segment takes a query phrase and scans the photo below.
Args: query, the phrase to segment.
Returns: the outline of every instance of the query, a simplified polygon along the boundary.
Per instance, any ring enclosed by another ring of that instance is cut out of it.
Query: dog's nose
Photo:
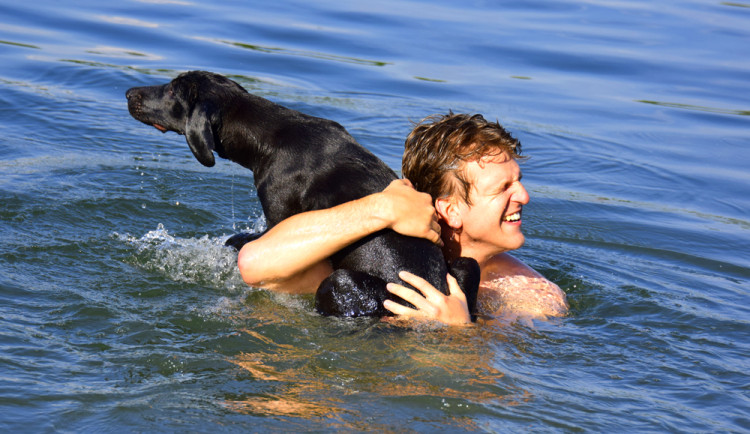
[[[135,90],[135,88],[131,88],[126,91],[126,98],[129,99],[130,99],[136,95]]]

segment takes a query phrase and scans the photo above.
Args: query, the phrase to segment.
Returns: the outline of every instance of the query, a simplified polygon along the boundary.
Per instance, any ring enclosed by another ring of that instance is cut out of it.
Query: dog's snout
[[[143,97],[142,93],[139,89],[134,87],[127,90],[126,95],[128,110],[134,118],[141,120],[141,115],[143,100],[142,102]]]

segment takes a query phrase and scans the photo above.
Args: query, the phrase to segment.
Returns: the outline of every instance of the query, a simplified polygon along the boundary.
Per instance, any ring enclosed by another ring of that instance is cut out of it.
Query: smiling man
[[[521,181],[522,176],[518,161],[521,157],[521,143],[496,122],[487,122],[481,115],[451,114],[428,117],[413,129],[406,141],[402,167],[404,177],[410,180],[416,189],[431,194],[439,218],[444,255],[449,261],[460,256],[473,258],[478,261],[482,273],[478,303],[480,313],[506,318],[559,316],[565,314],[568,308],[565,295],[559,287],[507,253],[523,246],[525,239],[521,229],[523,206],[529,202],[529,196]],[[418,309],[410,309],[392,302],[386,303],[386,308],[399,315],[432,318],[436,313],[449,308],[449,300],[457,295],[443,296],[423,281],[417,280],[411,283],[420,289],[424,296],[399,285],[390,285],[391,292],[414,304]]]
[[[423,237],[442,245],[444,255],[448,261],[462,256],[476,258],[481,270],[481,281],[477,304],[479,313],[501,318],[542,317],[564,314],[568,310],[565,295],[557,286],[523,263],[506,253],[521,247],[525,240],[521,227],[523,206],[529,202],[529,195],[521,183],[521,172],[517,160],[522,146],[500,124],[487,122],[482,115],[451,114],[427,118],[412,131],[406,141],[402,172],[408,180],[395,181],[383,191],[333,208],[298,214],[278,224],[258,239],[247,244],[240,251],[238,264],[245,283],[279,291],[310,294],[333,270],[327,258],[347,245],[381,229],[390,228],[405,235]],[[388,290],[414,305],[414,309],[389,301],[384,304],[387,309],[400,317],[437,320],[449,324],[462,324],[470,322],[466,299],[453,278],[448,277],[450,295],[444,295],[418,276],[403,273],[399,276],[420,291],[392,283],[388,285]]]

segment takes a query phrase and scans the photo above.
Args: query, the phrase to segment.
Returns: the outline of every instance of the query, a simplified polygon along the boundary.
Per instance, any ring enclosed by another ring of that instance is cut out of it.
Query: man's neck
[[[442,226],[443,250],[443,254],[447,261],[450,262],[459,257],[469,257],[474,258],[478,262],[480,269],[484,269],[486,263],[499,252],[484,252],[472,246],[461,234],[446,226]]]

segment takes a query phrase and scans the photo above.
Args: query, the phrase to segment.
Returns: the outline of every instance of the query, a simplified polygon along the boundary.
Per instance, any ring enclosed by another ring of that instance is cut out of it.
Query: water
[[[270,2],[146,1],[0,2],[0,415],[4,431],[183,431],[214,432],[304,430],[443,431],[750,431],[750,312],[747,293],[750,270],[749,176],[750,158],[750,3],[697,1],[631,2],[564,1],[508,2]],[[124,94],[128,87],[160,83],[193,68],[229,74],[250,91],[296,109],[336,120],[387,163],[397,169],[410,122],[436,112],[479,112],[506,125],[521,140],[530,159],[522,166],[532,201],[524,213],[528,244],[516,254],[564,288],[573,308],[566,318],[531,325],[487,323],[466,330],[428,326],[406,328],[365,320],[336,320],[313,315],[311,298],[276,295],[244,286],[223,240],[239,229],[260,229],[264,224],[249,172],[223,160],[210,170],[195,162],[182,138],[146,127],[128,116]]]

